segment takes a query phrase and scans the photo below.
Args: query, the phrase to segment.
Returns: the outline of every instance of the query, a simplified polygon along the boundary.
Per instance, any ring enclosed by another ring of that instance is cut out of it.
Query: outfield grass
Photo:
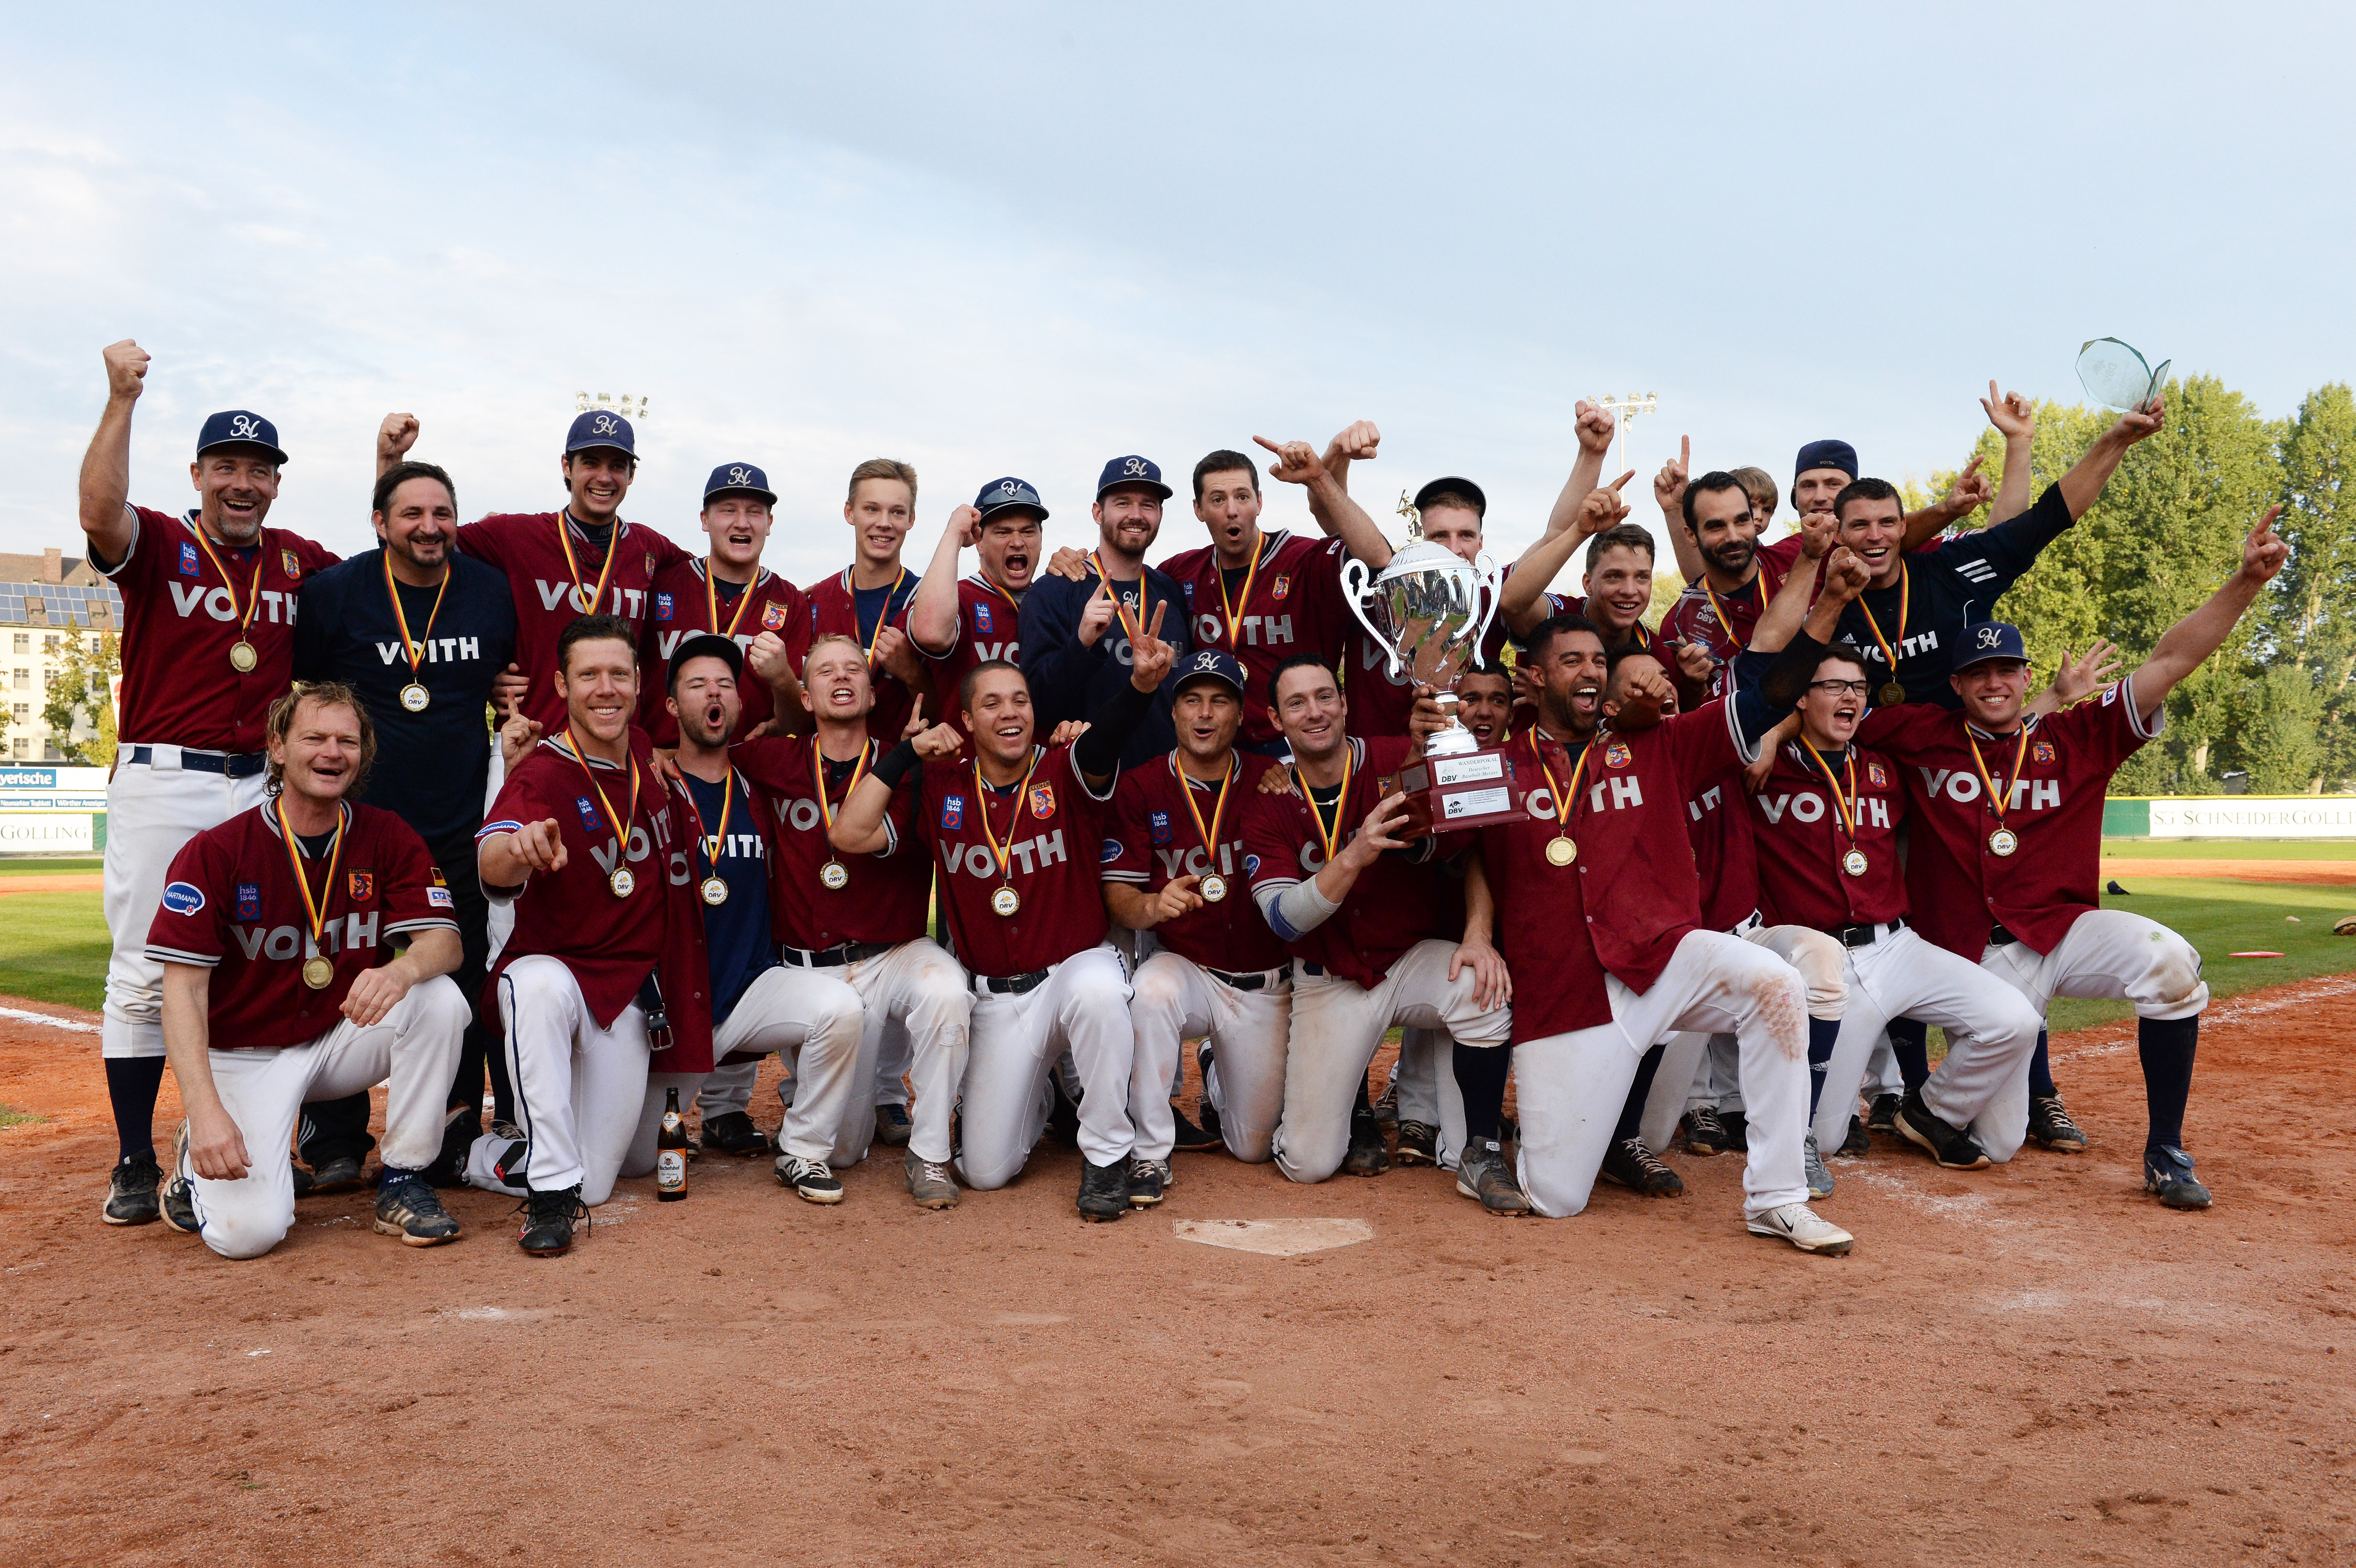
[[[97,1010],[102,1002],[103,980],[111,950],[98,891],[19,892],[0,899],[0,994]]]
[[[102,859],[96,857],[0,857],[0,876],[83,874],[100,872],[102,868]]]
[[[2115,859],[2287,861],[2356,861],[2356,840],[2271,840],[2209,839],[2165,840],[2108,838],[2102,841],[2101,855]]]

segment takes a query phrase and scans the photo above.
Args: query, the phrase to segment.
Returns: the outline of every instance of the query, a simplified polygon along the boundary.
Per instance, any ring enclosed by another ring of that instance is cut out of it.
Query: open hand
[[[1063,577],[1074,581],[1085,581],[1091,572],[1087,552],[1066,546],[1056,548],[1050,558],[1046,569],[1047,573]]]
[[[2051,685],[2056,697],[2064,707],[2083,699],[2117,674],[2122,661],[2118,645],[2096,636],[2083,656],[2073,658],[2066,649]]]
[[[1504,1006],[1510,1000],[1512,990],[1510,973],[1501,955],[1489,941],[1468,937],[1457,946],[1451,955],[1449,977],[1451,984],[1465,968],[1472,969],[1475,980],[1474,1001],[1484,1012]]]

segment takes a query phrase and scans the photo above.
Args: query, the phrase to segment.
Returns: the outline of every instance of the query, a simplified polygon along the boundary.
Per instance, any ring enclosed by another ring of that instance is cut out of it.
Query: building
[[[119,593],[77,553],[70,567],[65,550],[48,548],[39,555],[0,553],[0,705],[5,708],[8,723],[0,731],[0,762],[58,762],[64,757],[42,714],[49,689],[58,679],[64,656],[77,645],[94,653],[103,635],[121,628],[122,603]],[[78,726],[74,736],[88,737],[87,721]]]

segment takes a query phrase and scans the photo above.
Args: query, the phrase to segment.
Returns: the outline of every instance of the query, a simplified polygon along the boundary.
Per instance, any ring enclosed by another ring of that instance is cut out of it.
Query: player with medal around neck
[[[691,835],[700,862],[699,896],[704,904],[714,907],[726,903],[730,891],[718,865],[725,851],[732,827],[749,828],[751,824],[735,819],[736,802],[744,791],[728,754],[729,739],[738,707],[736,665],[728,658],[724,635],[705,634],[681,645],[671,667],[667,704],[678,726],[679,739],[673,760],[680,772],[709,784],[723,785],[720,814],[706,819],[691,794],[688,801],[694,817]]]
[[[812,711],[816,731],[813,752],[814,794],[824,827],[830,831],[840,804],[856,789],[879,750],[868,734],[866,716],[873,705],[872,681],[863,651],[853,638],[832,635],[815,642],[804,667],[806,701]],[[819,867],[819,880],[829,891],[843,891],[853,881],[849,867],[839,855],[832,855]],[[851,766],[851,777],[839,793],[829,790],[826,776],[830,767]]]
[[[412,714],[426,711],[432,699],[421,676],[452,573],[451,558],[457,524],[455,496],[447,485],[422,474],[398,483],[372,520],[381,543],[386,591],[411,676],[397,696],[402,708]],[[436,591],[432,609],[423,625],[411,625],[396,584]],[[515,677],[501,677],[519,686]]]

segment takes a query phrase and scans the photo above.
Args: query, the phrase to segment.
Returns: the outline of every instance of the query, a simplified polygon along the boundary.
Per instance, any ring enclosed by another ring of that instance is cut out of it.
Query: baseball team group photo
[[[1270,298],[1222,294],[1227,264],[1076,240],[1173,298],[1069,276],[1027,332],[988,315],[1048,285],[1012,269],[1065,192],[963,271],[896,254],[722,301],[624,280],[584,236],[667,273],[667,242],[582,206],[536,299],[486,229],[458,249],[349,229],[315,172],[373,135],[309,88],[272,112],[322,137],[238,223],[193,214],[191,232],[280,280],[190,313],[109,261],[70,284],[17,419],[42,444],[1,518],[0,627],[16,655],[0,727],[0,1215],[14,1561],[660,1561],[766,1547],[815,1562],[1871,1561],[1876,1555],[2332,1563],[2356,1549],[2338,1476],[2351,1406],[2346,1030],[2356,1026],[2356,431],[2346,322],[2299,341],[2135,279],[1954,285],[1968,342],[1922,355],[1862,281],[1854,324],[1751,331],[1598,275],[1535,311],[1549,386],[1516,345],[1489,388],[1457,354],[1484,295],[1383,296],[1421,370],[1365,370],[1373,342],[1258,261]],[[865,144],[809,187],[764,173],[765,198],[823,229],[886,192],[920,226],[939,200]],[[559,177],[604,194],[654,145],[701,174],[691,100],[648,97],[652,126]],[[15,162],[81,202],[160,215],[185,198],[56,148]],[[379,252],[443,262],[315,298],[297,279]],[[1203,349],[1141,360],[1195,291],[1226,310]],[[1651,343],[1671,345],[1659,394],[1592,391]],[[437,102],[459,64],[355,90],[367,101]],[[721,352],[614,313],[625,296],[738,342]],[[431,27],[497,59],[533,34],[442,17]],[[862,48],[861,27],[771,19],[822,55]],[[773,221],[732,195],[715,255]],[[427,303],[540,317],[453,330]],[[676,39],[611,78],[654,92]],[[336,59],[359,45],[323,22],[303,47]]]

